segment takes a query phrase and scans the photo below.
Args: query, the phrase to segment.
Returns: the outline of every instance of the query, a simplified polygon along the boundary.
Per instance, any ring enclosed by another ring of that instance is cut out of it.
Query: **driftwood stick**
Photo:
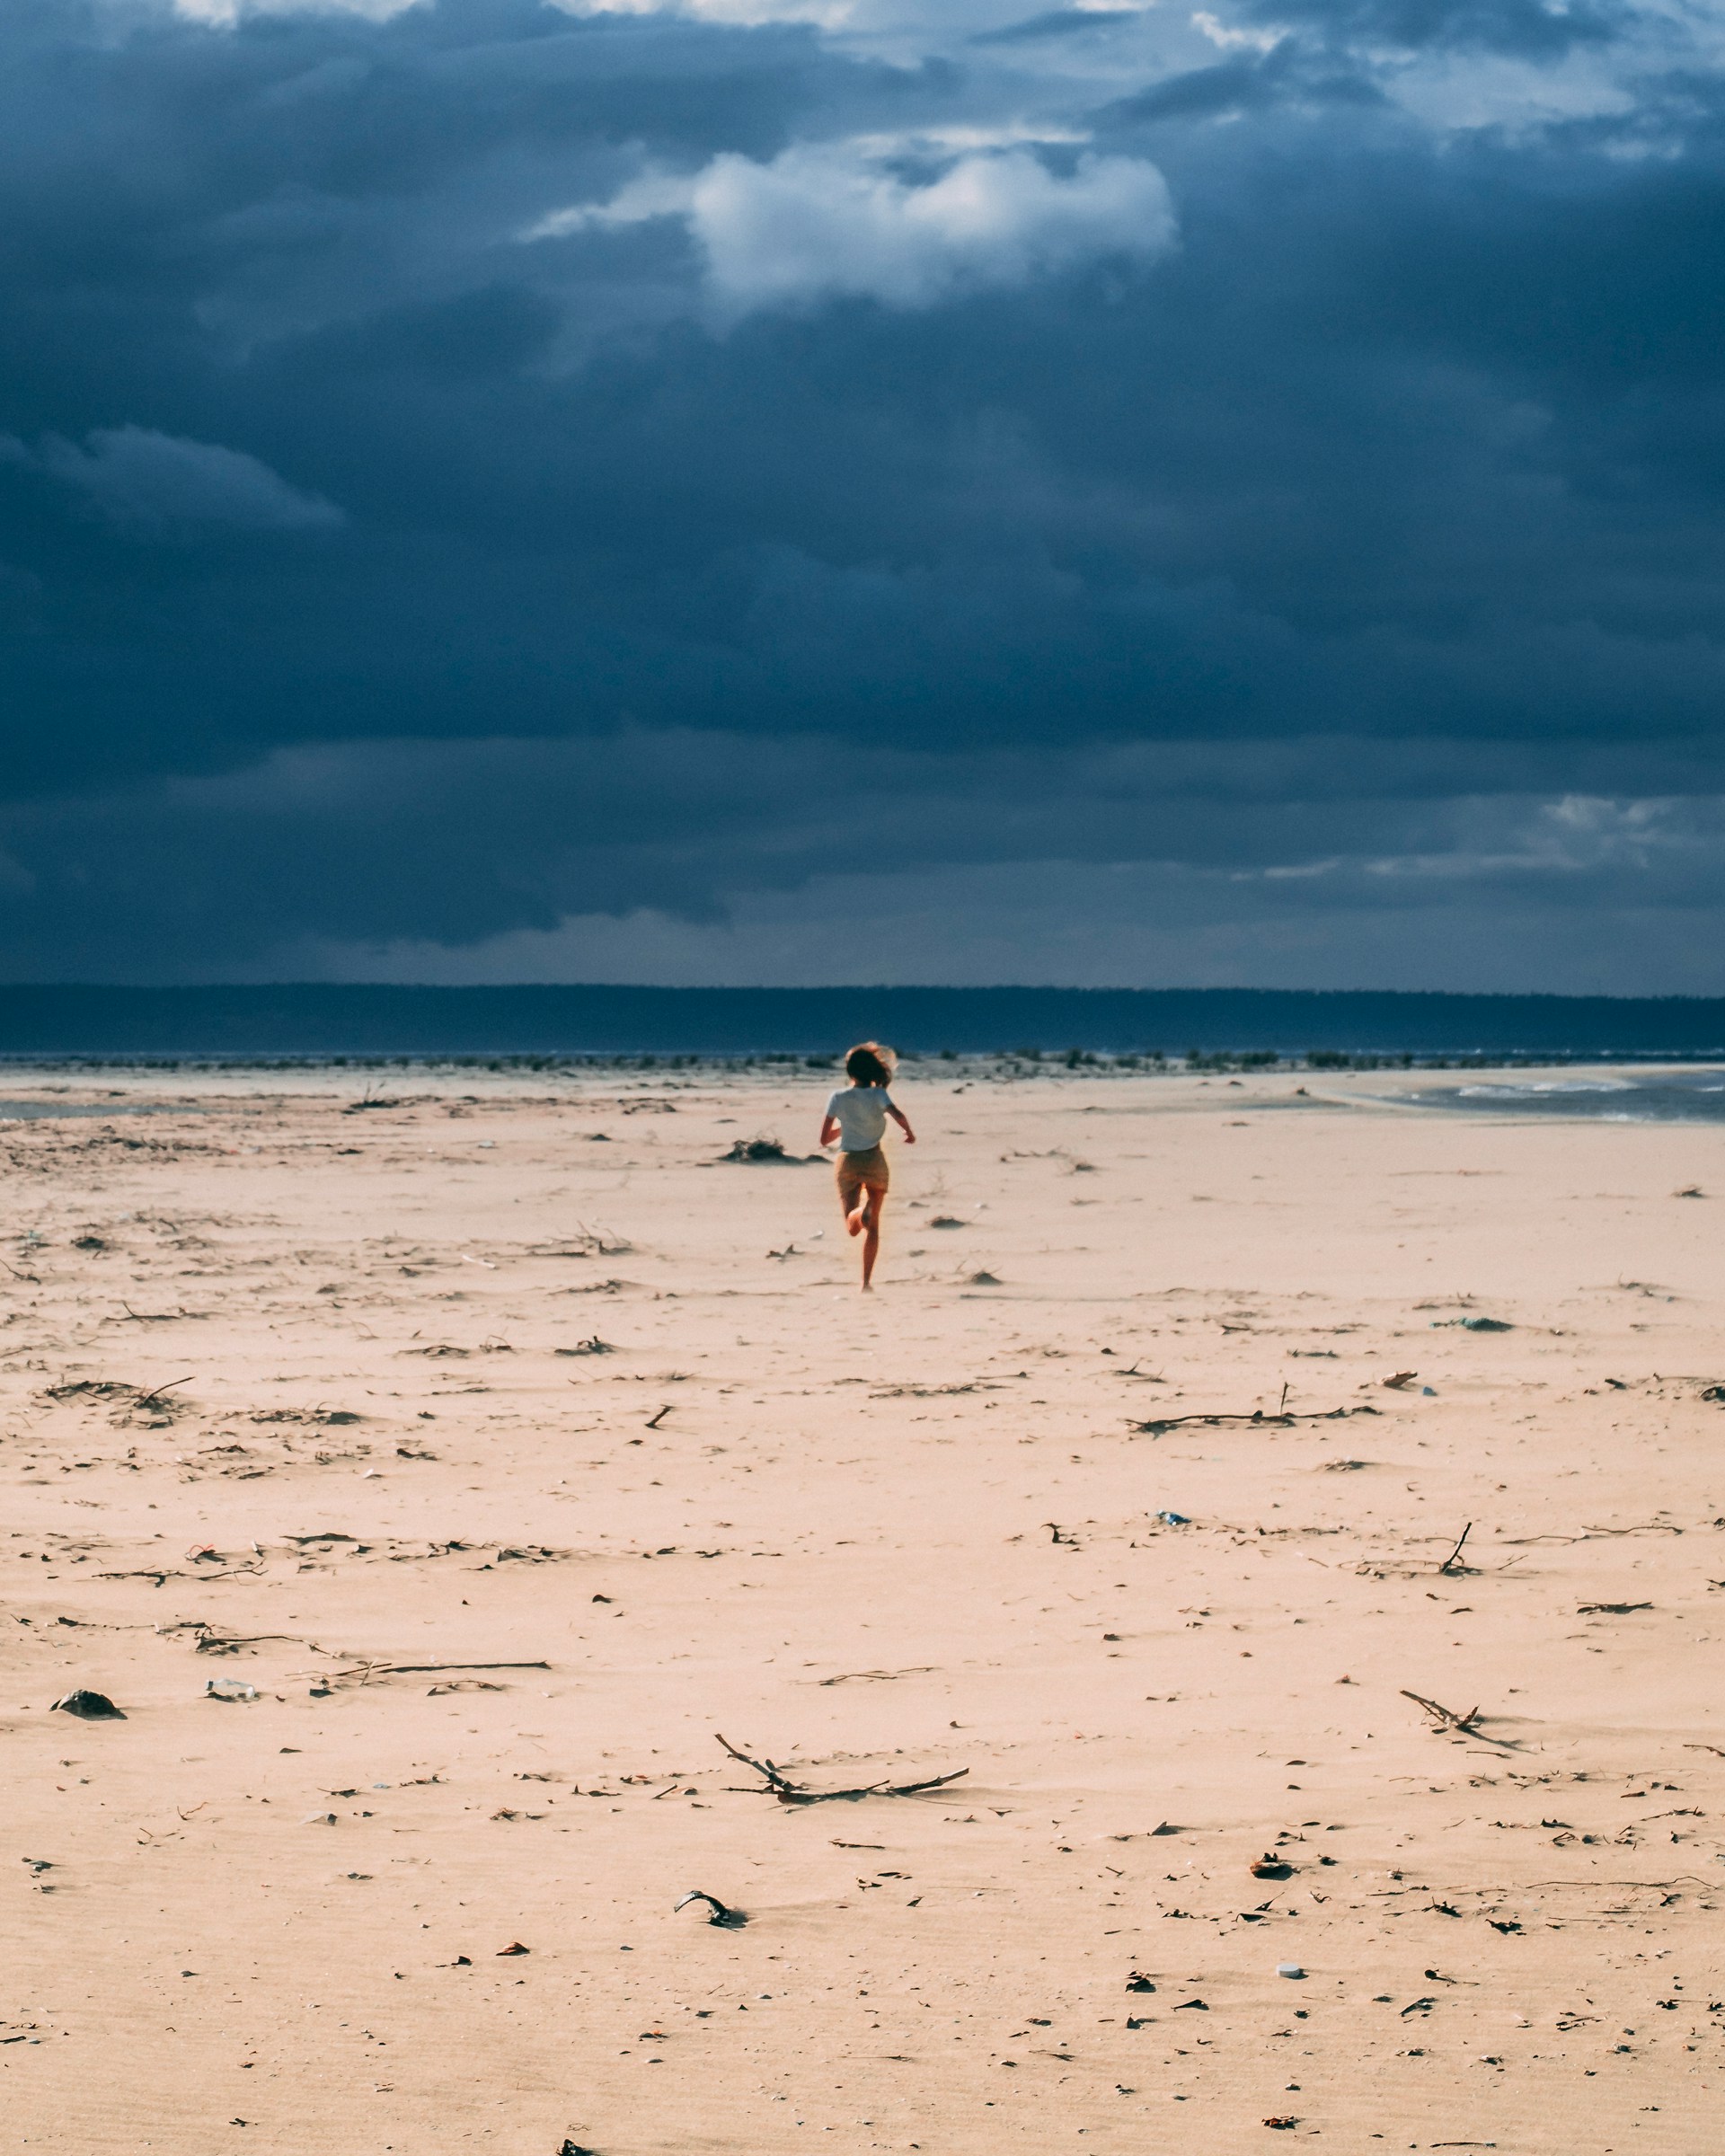
[[[325,1652],[314,1642],[305,1641],[296,1635],[271,1634],[259,1635],[226,1635],[208,1627],[195,1620],[190,1628],[195,1630],[198,1635],[194,1641],[194,1651],[202,1654],[224,1654],[233,1652],[245,1646],[278,1641],[305,1645],[317,1652]]]
[[[546,1660],[526,1661],[487,1661],[465,1663],[442,1662],[426,1665],[375,1664],[367,1666],[373,1674],[429,1674],[480,1670],[520,1669],[547,1670],[553,1666]]]
[[[1477,1706],[1464,1714],[1459,1714],[1438,1702],[1404,1688],[1401,1694],[1418,1704],[1436,1719],[1440,1727],[1451,1727],[1468,1736],[1480,1734],[1475,1726],[1482,1710]]]
[[[521,1669],[548,1670],[552,1666],[548,1661],[524,1662],[437,1663],[425,1665],[402,1665],[367,1661],[354,1661],[343,1668],[314,1673],[329,1684],[342,1684],[357,1681],[362,1688],[376,1676],[402,1674],[447,1674],[481,1670]],[[310,1643],[318,1653],[329,1652]]]
[[[910,1796],[946,1786],[968,1775],[970,1771],[967,1768],[942,1776],[904,1785],[889,1785],[884,1793],[897,1797]]]
[[[764,1763],[756,1760],[731,1745],[721,1734],[715,1732],[716,1739],[730,1755],[764,1777],[770,1789],[776,1792],[792,1790],[800,1786],[789,1782],[770,1761]]]
[[[952,1773],[908,1784],[898,1785],[882,1782],[843,1789],[814,1791],[788,1785],[774,1789],[779,1803],[789,1806],[812,1805],[830,1801],[857,1801],[868,1797],[907,1798],[947,1786],[969,1773],[969,1768]]]
[[[1446,1559],[1438,1568],[1439,1574],[1447,1574],[1455,1570],[1467,1568],[1457,1565],[1457,1560],[1471,1532],[1473,1524],[1471,1521],[1465,1524],[1461,1535]]]
[[[763,1777],[768,1790],[781,1804],[790,1807],[833,1801],[856,1801],[873,1795],[902,1798],[944,1787],[969,1774],[969,1769],[907,1784],[895,1785],[886,1782],[834,1790],[811,1790],[789,1780],[769,1761],[757,1761],[739,1750],[715,1731],[716,1739],[729,1754]]]
[[[1340,1419],[1360,1414],[1374,1415],[1378,1409],[1364,1404],[1325,1411],[1300,1412],[1256,1410],[1236,1413],[1190,1413],[1179,1416],[1129,1422],[1128,1427],[1138,1434],[1160,1435],[1168,1430],[1186,1425],[1240,1424],[1261,1427],[1274,1426],[1287,1427],[1305,1421]]]
[[[137,1407],[144,1407],[160,1400],[164,1393],[191,1381],[192,1373],[177,1380],[171,1381],[137,1397],[133,1404]]]

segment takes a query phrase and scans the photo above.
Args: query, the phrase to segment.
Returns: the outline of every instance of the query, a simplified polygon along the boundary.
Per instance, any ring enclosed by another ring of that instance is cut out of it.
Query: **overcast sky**
[[[1023,982],[1725,992],[1725,14],[1708,0],[1222,0],[1024,12],[1013,0],[626,0],[607,7],[509,1],[4,0],[0,22],[0,978]]]

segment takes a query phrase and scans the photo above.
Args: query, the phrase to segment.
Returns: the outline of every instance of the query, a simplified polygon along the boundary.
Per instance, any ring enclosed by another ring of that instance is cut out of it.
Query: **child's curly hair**
[[[860,1083],[887,1088],[890,1083],[896,1065],[896,1056],[891,1049],[872,1040],[854,1046],[846,1055],[845,1065],[847,1075]]]

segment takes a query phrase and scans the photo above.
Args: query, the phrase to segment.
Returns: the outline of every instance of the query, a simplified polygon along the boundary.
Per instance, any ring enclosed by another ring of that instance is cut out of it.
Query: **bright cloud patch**
[[[1052,171],[1027,148],[965,155],[923,185],[904,180],[854,143],[793,146],[765,165],[733,153],[719,155],[690,182],[647,175],[600,209],[566,212],[538,228],[546,236],[589,224],[625,224],[674,213],[685,216],[705,256],[709,287],[728,310],[801,306],[828,296],[869,296],[899,308],[924,308],[966,290],[1016,286],[1077,262],[1115,254],[1145,261],[1168,250],[1176,223],[1166,185],[1156,167],[1137,157],[1083,155],[1067,176]]]

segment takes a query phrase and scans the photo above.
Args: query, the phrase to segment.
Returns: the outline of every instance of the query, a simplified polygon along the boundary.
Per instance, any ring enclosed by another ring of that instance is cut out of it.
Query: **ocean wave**
[[[1464,1096],[1517,1099],[1528,1096],[1623,1092],[1637,1090],[1632,1082],[1625,1081],[1578,1081],[1574,1082],[1538,1082],[1523,1084],[1506,1083],[1473,1085],[1453,1090]]]
[[[1725,1074],[1715,1069],[1701,1074],[1679,1072],[1659,1077],[1500,1081],[1429,1087],[1401,1098],[1407,1104],[1462,1111],[1518,1110],[1525,1114],[1625,1123],[1725,1122]]]

